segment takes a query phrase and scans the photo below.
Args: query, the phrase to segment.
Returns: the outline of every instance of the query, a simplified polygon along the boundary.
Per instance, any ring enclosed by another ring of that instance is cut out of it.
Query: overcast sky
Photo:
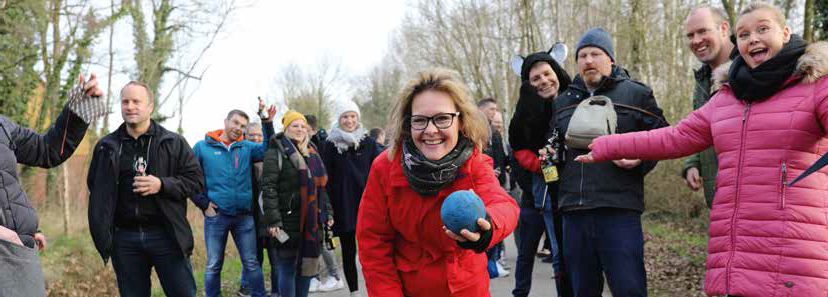
[[[184,107],[184,135],[191,145],[204,138],[205,132],[223,128],[223,119],[230,109],[242,109],[254,115],[257,104],[256,97],[261,96],[272,103],[276,100],[281,101],[275,81],[280,69],[291,62],[306,67],[312,67],[319,58],[326,56],[341,60],[346,74],[363,74],[380,61],[387,49],[391,33],[397,28],[405,14],[406,0],[327,1],[309,0],[302,1],[258,0],[249,7],[237,11],[220,37],[202,60],[198,69],[209,68],[191,100]],[[132,64],[132,33],[128,22],[123,21],[116,28],[115,42],[122,65],[115,65],[115,69],[128,69]],[[126,73],[115,76],[112,84],[115,93],[131,78]],[[102,34],[96,49],[99,59],[106,51],[108,32]],[[110,127],[116,127],[122,123],[118,104],[115,103]],[[91,66],[89,70],[97,73],[105,87],[106,66]],[[167,128],[174,131],[178,125],[178,118],[173,118],[163,124]],[[348,98],[346,94],[337,94],[337,100]],[[169,85],[161,91],[169,90]]]

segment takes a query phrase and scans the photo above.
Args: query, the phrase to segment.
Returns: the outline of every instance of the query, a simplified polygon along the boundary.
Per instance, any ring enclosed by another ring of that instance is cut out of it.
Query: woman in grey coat
[[[25,127],[21,127],[4,116],[0,116],[0,188],[0,260],[0,296],[45,296],[45,285],[39,261],[36,253],[34,236],[38,228],[37,216],[19,182],[16,164],[49,168],[57,166],[69,158],[83,138],[90,123],[107,112],[105,105],[99,98],[104,94],[98,87],[96,78],[93,73],[87,83],[81,75],[79,85],[71,90],[65,107],[50,129],[43,136]]]

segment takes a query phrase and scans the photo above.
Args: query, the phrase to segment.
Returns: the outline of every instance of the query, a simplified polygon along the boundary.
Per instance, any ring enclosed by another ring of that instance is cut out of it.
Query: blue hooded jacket
[[[234,142],[228,147],[214,137],[220,136],[223,131],[219,130],[208,133],[204,140],[200,141],[194,146],[193,151],[203,170],[205,179],[206,192],[193,197],[193,202],[204,211],[212,201],[217,207],[220,213],[230,215],[247,214],[251,212],[252,202],[252,167],[254,162],[262,161],[267,145],[267,141],[260,144],[245,140]],[[262,125],[267,127],[262,130],[266,140],[273,134],[271,125]]]

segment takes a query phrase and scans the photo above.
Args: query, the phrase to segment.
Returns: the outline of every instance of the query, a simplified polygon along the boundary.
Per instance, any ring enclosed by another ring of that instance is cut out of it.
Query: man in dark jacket
[[[564,241],[564,257],[576,296],[600,296],[603,288],[603,274],[607,275],[613,296],[646,296],[646,274],[643,261],[643,238],[640,216],[644,209],[643,188],[644,176],[655,167],[657,162],[625,159],[593,164],[584,164],[573,161],[575,157],[588,151],[569,147],[565,155],[559,190],[559,206],[563,213]],[[622,133],[654,129],[667,125],[650,88],[631,79],[623,68],[615,64],[612,42],[609,33],[597,27],[586,32],[576,46],[576,60],[579,72],[570,86],[556,101],[557,117],[557,128],[565,135],[578,103],[592,96],[602,95],[610,98],[615,106],[617,117],[616,133]],[[620,108],[622,104],[633,108]]]
[[[323,145],[326,140],[328,136],[326,130],[318,127],[318,122],[316,116],[309,114],[304,115],[308,122],[309,130],[308,132],[311,137],[311,141],[318,150],[321,150],[321,146]]]
[[[167,130],[150,119],[154,105],[151,92],[144,83],[131,81],[121,91],[121,111],[124,122],[118,129],[101,139],[96,145],[90,166],[87,183],[90,192],[89,205],[89,224],[92,238],[105,263],[111,255],[121,296],[149,296],[151,292],[150,274],[154,267],[166,295],[171,296],[195,296],[196,290],[190,259],[193,247],[192,231],[186,218],[187,198],[203,190],[203,175],[191,149],[183,137]]]
[[[571,82],[569,75],[547,51],[532,53],[524,59],[521,69],[522,84],[515,112],[509,127],[509,140],[517,166],[512,167],[519,185],[523,189],[520,214],[517,231],[520,241],[515,272],[515,288],[511,293],[516,297],[527,297],[531,289],[535,257],[541,237],[545,233],[549,234],[553,272],[555,277],[558,296],[571,296],[571,290],[565,275],[565,268],[561,260],[559,240],[555,235],[561,233],[556,231],[555,217],[553,213],[555,196],[559,182],[546,183],[541,174],[541,166],[538,153],[547,143],[548,136],[554,128],[555,102],[558,96]]]
[[[89,124],[106,113],[105,105],[100,99],[102,92],[97,86],[97,81],[93,73],[87,83],[81,75],[80,84],[69,92],[67,103],[51,128],[43,135],[18,125],[4,116],[0,116],[0,188],[0,263],[0,296],[46,296],[44,279],[35,247],[36,243],[35,235],[38,229],[38,218],[18,180],[17,164],[47,168],[58,166],[71,156],[82,140]]]
[[[703,5],[693,8],[685,21],[684,27],[689,47],[698,60],[703,64],[694,74],[696,83],[693,94],[693,110],[697,109],[704,105],[711,97],[712,73],[718,66],[728,63],[734,55],[738,54],[729,38],[730,28],[725,12],[721,9],[712,7],[708,5]],[[715,152],[712,147],[700,153],[695,154],[685,160],[683,175],[687,184],[693,191],[697,191],[703,186],[707,206],[711,208],[713,196],[715,192],[715,182],[718,166],[718,162]]]

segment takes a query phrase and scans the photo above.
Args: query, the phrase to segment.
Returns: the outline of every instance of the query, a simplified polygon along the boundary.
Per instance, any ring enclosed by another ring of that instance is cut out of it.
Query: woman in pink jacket
[[[791,187],[786,184],[816,161],[828,149],[828,79],[823,77],[828,71],[828,43],[816,43],[809,46],[799,37],[791,34],[779,9],[761,2],[753,2],[740,13],[735,29],[740,56],[735,59],[720,90],[708,103],[675,126],[649,131],[601,137],[593,140],[591,154],[579,156],[576,161],[595,162],[624,158],[657,160],[677,158],[699,152],[712,145],[719,159],[719,172],[716,179],[717,189],[712,206],[704,291],[707,295],[752,296],[828,296],[828,170],[819,171]]]

